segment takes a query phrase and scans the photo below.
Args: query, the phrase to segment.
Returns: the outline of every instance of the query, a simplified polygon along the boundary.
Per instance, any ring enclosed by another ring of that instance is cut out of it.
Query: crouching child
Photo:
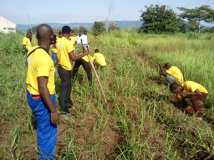
[[[204,104],[207,98],[208,94],[208,92],[206,88],[200,84],[192,81],[185,81],[182,85],[177,83],[172,83],[170,86],[170,88],[171,92],[175,94],[175,100],[178,102],[182,102],[184,106],[183,107],[184,112],[189,114],[196,113],[197,116],[202,116],[202,115],[204,111]]]
[[[175,83],[182,84],[184,82],[184,78],[183,74],[179,68],[168,63],[164,64],[161,68],[160,66],[160,76],[163,76],[164,77],[164,81],[166,85],[172,85],[170,84]]]

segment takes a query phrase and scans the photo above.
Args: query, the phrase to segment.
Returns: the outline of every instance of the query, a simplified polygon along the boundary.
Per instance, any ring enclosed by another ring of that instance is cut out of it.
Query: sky
[[[107,19],[114,20],[139,20],[140,15],[143,10],[145,10],[145,6],[148,6],[152,4],[164,4],[177,11],[176,7],[184,7],[191,8],[196,7],[202,5],[209,5],[214,9],[214,0],[0,0],[0,16],[3,16],[18,24],[26,24],[49,23],[59,23],[82,22],[86,22],[103,21]]]

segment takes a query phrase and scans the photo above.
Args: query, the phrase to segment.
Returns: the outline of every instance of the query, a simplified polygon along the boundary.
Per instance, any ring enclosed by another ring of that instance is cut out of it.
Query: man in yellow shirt
[[[30,107],[35,118],[36,123],[37,143],[39,154],[38,160],[49,159],[54,159],[57,140],[57,125],[59,121],[59,116],[56,109],[56,101],[55,90],[54,73],[55,71],[53,62],[49,53],[49,49],[51,44],[53,32],[51,27],[45,24],[42,24],[37,27],[37,32],[36,36],[38,41],[39,46],[30,51],[27,56],[27,75],[26,79],[27,95],[27,102]]]
[[[95,52],[93,56],[95,66],[100,67],[98,66],[103,67],[107,66],[107,65],[104,55],[101,53],[100,53],[99,49],[95,49]]]
[[[192,81],[186,81],[182,84],[180,84],[174,83],[170,85],[170,89],[172,93],[175,93],[177,103],[178,102],[184,102],[185,104],[184,111],[187,113],[191,113],[195,112],[199,115],[201,115],[203,113],[204,103],[208,95],[208,92],[206,88],[200,84]]]
[[[31,41],[32,43],[32,33],[29,29],[29,31],[27,31],[26,36],[23,38],[22,43],[25,54],[26,53],[30,50],[31,50],[32,46]]]
[[[74,47],[72,43],[69,39],[71,31],[71,28],[68,26],[63,26],[62,29],[62,38],[60,38],[59,42],[58,40],[56,45],[57,49],[58,69],[59,76],[61,80],[61,92],[59,98],[59,103],[61,108],[61,112],[68,113],[69,113],[69,110],[67,109],[73,105],[73,103],[70,97],[71,91],[71,72],[73,65],[73,61],[75,61],[85,56],[86,55],[89,53],[75,54],[74,49]]]
[[[166,84],[170,84],[169,85],[175,82],[178,83],[182,84],[184,80],[184,78],[183,74],[179,68],[175,66],[173,66],[168,63],[166,63],[160,70],[160,75],[165,77],[165,80]]]
[[[69,38],[69,39],[73,45],[74,49],[76,48],[77,41],[77,37],[74,31],[72,30],[71,29],[71,34]]]
[[[103,67],[107,65],[105,59],[104,55],[103,54],[99,52],[99,49],[95,49],[95,52],[93,56],[89,55],[83,57],[83,58],[76,61],[75,62],[74,66],[72,70],[72,78],[74,83],[75,79],[75,78],[77,74],[79,67],[82,66],[85,71],[86,72],[89,84],[90,87],[92,84],[92,74],[90,60],[93,64],[94,62],[95,67],[99,67],[99,66]]]

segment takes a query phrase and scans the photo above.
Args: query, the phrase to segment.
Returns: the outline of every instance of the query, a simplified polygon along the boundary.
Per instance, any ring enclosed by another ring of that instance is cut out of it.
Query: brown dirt
[[[107,115],[107,120],[106,120],[104,128],[93,130],[97,117],[98,118],[96,114],[90,113],[92,114],[89,114],[81,120],[80,120],[79,124],[75,126],[75,135],[76,143],[81,146],[80,153],[80,159],[83,160],[99,159],[100,160],[110,160],[115,158],[118,154],[118,147],[123,138],[119,132],[115,128],[114,130],[115,122],[111,117]],[[86,150],[87,145],[93,146],[97,145],[97,141],[99,138],[99,147],[96,151],[96,156],[90,155],[93,153],[86,152],[87,148]]]
[[[75,131],[76,143],[82,145],[86,144],[88,138],[93,128],[93,126],[96,120],[97,116],[96,114],[89,114],[81,120],[80,121],[75,127]]]

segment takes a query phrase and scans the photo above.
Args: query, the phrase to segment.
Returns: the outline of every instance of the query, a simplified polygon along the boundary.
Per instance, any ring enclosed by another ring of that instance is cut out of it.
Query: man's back
[[[80,37],[83,45],[88,45],[88,38],[86,34],[82,34],[81,37]]]
[[[43,76],[48,77],[48,82],[47,86],[50,93],[51,94],[55,94],[55,88],[54,77],[54,73],[55,71],[53,62],[49,54],[43,49],[39,48],[40,49],[37,49],[32,53],[29,56],[27,61],[28,61],[27,77],[26,79],[27,89],[31,94],[35,95],[39,95],[38,83],[37,78]]]
[[[61,65],[64,69],[69,70],[73,69],[72,68],[72,64],[69,57],[69,53],[73,51],[74,49],[72,42],[70,42],[67,38],[63,37],[58,41],[57,42],[57,46],[56,44],[57,50],[57,56],[59,65]]]

